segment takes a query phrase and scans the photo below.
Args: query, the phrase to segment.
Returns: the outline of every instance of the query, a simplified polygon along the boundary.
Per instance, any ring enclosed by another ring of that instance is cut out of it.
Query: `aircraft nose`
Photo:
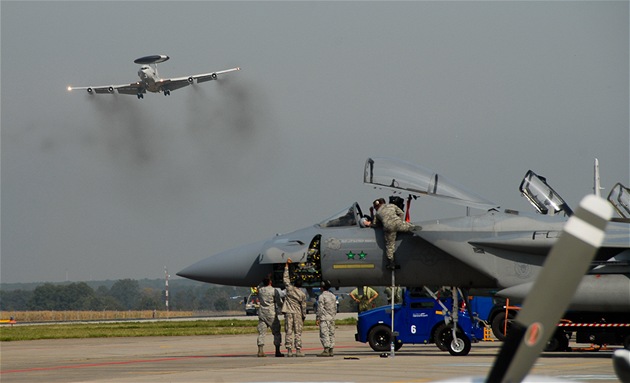
[[[209,283],[234,286],[254,286],[261,282],[262,278],[272,271],[270,265],[268,270],[262,265],[258,265],[258,257],[265,241],[262,241],[235,248],[213,255],[194,264],[178,272],[178,276]]]

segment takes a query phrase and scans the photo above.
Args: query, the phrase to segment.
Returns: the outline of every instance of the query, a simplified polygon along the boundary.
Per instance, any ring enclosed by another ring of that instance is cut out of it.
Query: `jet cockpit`
[[[362,213],[360,208],[357,202],[356,202],[348,208],[344,209],[330,217],[319,223],[317,226],[324,228],[337,227],[356,226],[362,217]]]

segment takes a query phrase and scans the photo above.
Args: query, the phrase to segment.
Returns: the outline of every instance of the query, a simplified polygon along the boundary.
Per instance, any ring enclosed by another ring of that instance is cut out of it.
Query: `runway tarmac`
[[[293,382],[426,382],[464,376],[486,376],[500,347],[501,342],[483,342],[474,344],[469,356],[455,357],[440,351],[433,345],[404,345],[393,358],[382,358],[367,345],[354,341],[355,326],[344,326],[337,329],[335,356],[331,358],[315,357],[322,350],[317,331],[305,332],[303,338],[303,350],[308,356],[304,358],[274,358],[271,333],[267,335],[266,358],[256,358],[256,335],[127,338],[70,339],[9,342],[1,342],[0,382],[4,383],[31,382]],[[581,382],[617,382],[611,362],[612,351],[595,352],[545,353],[537,362],[532,373]]]

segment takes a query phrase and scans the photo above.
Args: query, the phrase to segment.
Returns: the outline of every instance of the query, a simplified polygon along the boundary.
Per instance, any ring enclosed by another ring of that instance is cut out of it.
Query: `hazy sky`
[[[599,157],[605,196],[616,181],[630,186],[629,79],[629,2],[47,2],[1,1],[1,282],[160,278],[166,265],[172,274],[211,254],[318,222],[356,201],[365,206],[384,193],[361,183],[364,163],[368,156],[397,157],[436,170],[506,208],[533,211],[517,191],[521,179],[529,168],[547,177],[550,184],[573,206],[593,189],[593,159]],[[66,92],[66,86],[122,84],[137,81],[135,58],[152,54],[168,54],[172,59],[158,66],[161,76],[181,76],[241,66],[242,70],[217,81],[173,91],[170,97],[148,93],[142,101],[127,95],[90,96],[85,92]],[[423,197],[412,205],[412,219],[420,221],[465,212]]]

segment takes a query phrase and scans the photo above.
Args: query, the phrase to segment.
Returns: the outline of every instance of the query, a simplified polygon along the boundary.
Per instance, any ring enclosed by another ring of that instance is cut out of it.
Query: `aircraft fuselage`
[[[562,217],[531,216],[492,211],[481,215],[415,223],[423,228],[415,233],[399,233],[397,237],[395,258],[400,267],[396,272],[396,283],[403,286],[443,285],[500,290],[510,288],[513,299],[524,297],[541,269],[549,250],[556,240],[565,222]],[[214,255],[179,272],[180,276],[211,283],[240,286],[256,286],[269,274],[281,286],[281,274],[288,257],[292,260],[306,286],[317,286],[322,279],[329,279],[333,286],[340,287],[363,285],[386,286],[391,284],[391,272],[385,268],[383,229],[360,227],[354,219],[352,224],[332,227],[320,224]],[[596,274],[585,276],[573,303],[583,309],[613,309],[617,311],[630,311],[630,267],[616,265],[613,273],[607,273],[606,265],[596,270]],[[621,253],[628,249],[601,249],[607,258],[614,252]],[[361,211],[355,203],[355,213],[358,217]],[[567,253],[567,268],[572,263]]]
[[[142,66],[138,72],[138,75],[145,89],[148,91],[156,93],[162,91],[161,87],[156,83],[160,83],[160,79],[153,67],[146,65]]]

